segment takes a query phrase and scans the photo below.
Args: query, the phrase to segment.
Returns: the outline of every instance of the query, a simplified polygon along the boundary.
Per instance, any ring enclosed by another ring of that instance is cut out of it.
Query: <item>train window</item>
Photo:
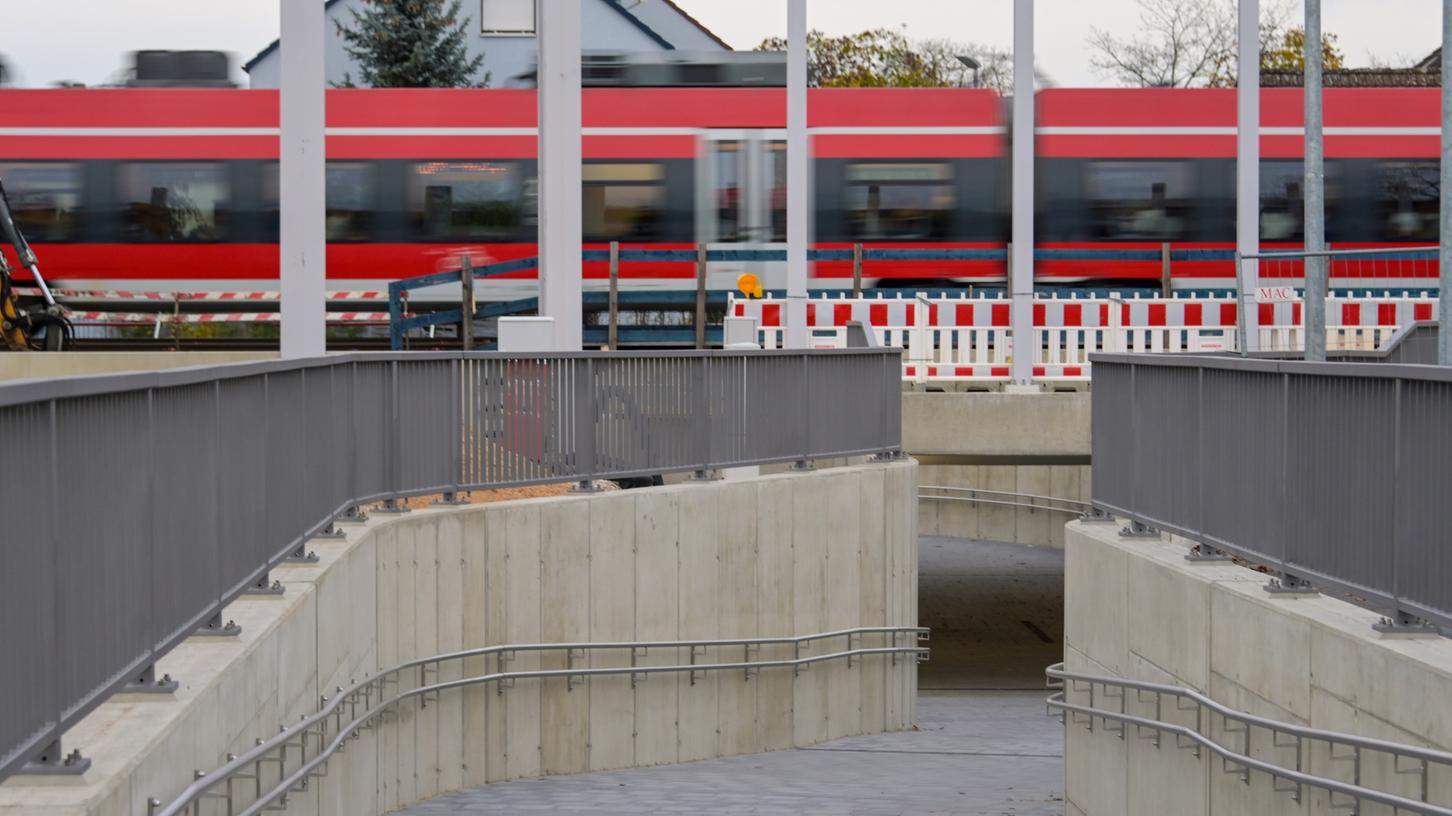
[[[328,162],[326,173],[326,229],[328,242],[363,241],[368,240],[372,224],[375,183],[375,165],[367,162]]]
[[[411,224],[419,234],[432,239],[504,239],[514,235],[520,222],[521,175],[516,164],[508,162],[482,162],[425,162],[414,164],[407,183],[407,197]]]
[[[1192,166],[1187,162],[1136,161],[1132,162],[1090,162],[1086,186],[1095,237],[1119,240],[1143,240],[1166,241],[1178,240],[1185,235],[1192,196]]]
[[[743,156],[738,142],[717,142],[715,146],[715,179],[716,239],[725,242],[739,241],[741,237],[741,207],[742,203],[741,166]]]
[[[586,240],[597,241],[632,240],[636,241],[657,239],[662,236],[666,198],[664,166],[658,163],[587,163],[583,169],[584,233]]]
[[[0,179],[4,184],[11,205],[14,218],[21,231],[29,239],[37,242],[70,240],[75,237],[82,199],[82,171],[77,163],[46,162],[42,163],[0,163]]]
[[[1302,241],[1304,237],[1304,167],[1300,161],[1267,161],[1261,163],[1261,238],[1266,241]],[[1328,222],[1340,199],[1339,184],[1339,166],[1328,162],[1324,167],[1324,194],[1326,218]]]
[[[128,239],[142,241],[203,241],[218,240],[224,231],[230,198],[230,188],[225,165],[219,162],[191,162],[177,163],[148,162],[123,164],[120,170],[118,190],[123,208],[123,228]]]
[[[1381,164],[1381,182],[1377,190],[1375,206],[1381,238],[1393,240],[1436,241],[1439,235],[1439,215],[1440,187],[1439,166],[1436,161],[1396,161]]]
[[[846,173],[846,204],[850,231],[853,238],[875,240],[887,239],[916,240],[947,237],[955,201],[952,166],[945,163],[856,163],[848,166]]]
[[[773,141],[768,144],[766,152],[766,178],[769,184],[770,240],[776,242],[785,242],[787,238],[787,158],[786,142],[782,141]]]

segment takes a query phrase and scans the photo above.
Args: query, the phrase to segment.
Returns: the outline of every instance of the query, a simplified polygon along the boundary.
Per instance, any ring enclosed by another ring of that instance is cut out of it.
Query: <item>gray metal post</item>
[[[614,351],[619,350],[618,339],[618,306],[619,284],[619,241],[611,241],[609,249],[609,295],[608,304],[609,318],[607,343],[609,350]]]
[[[1021,387],[1031,386],[1034,360],[1033,307],[1034,277],[1034,158],[1035,136],[1034,57],[1034,0],[1014,0],[1014,72],[1012,154],[1012,245],[1018,250],[1010,254],[1010,270],[1012,302],[1011,323],[1014,350],[1011,371],[1011,384]]]
[[[696,348],[701,351],[706,348],[706,291],[707,269],[707,246],[704,242],[697,245],[696,276],[696,297],[694,321]]]
[[[462,347],[464,351],[472,351],[474,347],[474,314],[476,309],[475,290],[475,282],[471,259],[466,253],[461,260],[461,322],[460,326]]]
[[[1260,83],[1259,56],[1259,0],[1239,0],[1237,175],[1237,251],[1241,266],[1238,271],[1240,280],[1239,309],[1245,328],[1240,339],[1242,351],[1257,352],[1260,346],[1258,315],[1255,305],[1255,291],[1259,284],[1258,263],[1259,243]]]
[[[787,106],[787,232],[785,348],[807,348],[809,339],[807,325],[808,237],[809,149],[807,127],[807,25],[806,0],[788,0]]]
[[[862,287],[863,257],[863,247],[861,243],[855,243],[853,246],[853,298],[861,297]]]
[[[325,353],[326,274],[325,173],[325,76],[324,65],[325,13],[322,4],[279,0],[281,29],[280,134],[280,283],[281,351],[283,358],[313,357]]]
[[[1305,128],[1304,169],[1304,245],[1308,253],[1325,251],[1324,195],[1321,0],[1305,0],[1305,64],[1304,87]],[[1305,358],[1312,361],[1326,361],[1326,302],[1328,279],[1328,258],[1309,254],[1305,261]]]
[[[1442,97],[1440,240],[1439,341],[1439,365],[1452,366],[1452,0],[1443,0]]]
[[[540,315],[553,318],[554,351],[579,351],[582,346],[583,321],[582,304],[582,210],[581,10],[580,3],[537,0],[538,39],[538,102]]]

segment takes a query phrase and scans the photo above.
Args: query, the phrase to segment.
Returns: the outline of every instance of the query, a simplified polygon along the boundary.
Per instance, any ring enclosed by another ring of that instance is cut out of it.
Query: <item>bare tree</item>
[[[976,86],[992,89],[1004,95],[1011,94],[1013,87],[1014,65],[1011,51],[984,44],[959,42],[947,39],[929,39],[915,43],[915,49],[944,80],[944,84],[955,86]],[[1051,85],[1052,81],[1040,66],[1035,65],[1036,82],[1041,86]],[[959,57],[969,58],[979,66],[976,70],[967,67]]]
[[[1140,11],[1140,34],[1124,39],[1099,28],[1091,28],[1088,43],[1093,53],[1091,64],[1101,73],[1127,85],[1143,87],[1225,87],[1235,84],[1237,32],[1237,5],[1235,0],[1138,0]],[[1292,10],[1292,0],[1271,0],[1263,5],[1259,32],[1262,53],[1272,43],[1282,38]]]

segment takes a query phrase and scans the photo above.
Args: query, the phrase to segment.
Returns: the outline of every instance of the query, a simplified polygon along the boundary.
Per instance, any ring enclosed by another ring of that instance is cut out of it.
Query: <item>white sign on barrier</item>
[[[1257,303],[1274,303],[1295,301],[1299,298],[1295,287],[1289,286],[1261,286],[1256,289],[1255,295]]]

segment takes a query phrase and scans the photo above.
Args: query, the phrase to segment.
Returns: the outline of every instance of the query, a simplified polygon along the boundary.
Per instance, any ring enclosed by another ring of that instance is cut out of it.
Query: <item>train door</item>
[[[784,133],[768,130],[721,130],[708,132],[703,140],[698,168],[697,234],[711,249],[785,249],[785,148]],[[710,264],[708,286],[720,289],[734,288],[738,275],[749,272],[755,274],[767,290],[785,289],[785,264],[780,262],[724,261]]]

